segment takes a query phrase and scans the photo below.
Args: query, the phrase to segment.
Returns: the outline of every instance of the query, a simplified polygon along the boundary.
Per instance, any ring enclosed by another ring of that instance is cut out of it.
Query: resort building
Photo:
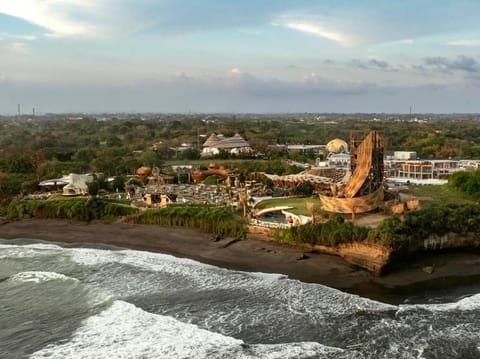
[[[63,195],[65,196],[88,195],[88,183],[93,181],[93,176],[90,174],[75,174],[71,173],[69,176],[69,183],[63,187]]]
[[[212,133],[207,139],[202,146],[201,157],[212,157],[220,154],[221,151],[225,151],[232,155],[250,155],[253,151],[248,142],[244,139],[238,133],[231,137],[226,137]]]
[[[385,173],[387,177],[402,178],[416,180],[435,180],[445,176],[447,176],[459,171],[463,170],[460,166],[460,161],[453,159],[417,159],[417,154],[413,151],[398,151],[394,153],[394,156],[385,158]]]
[[[39,186],[42,191],[59,191],[61,190],[64,196],[69,196],[84,195],[88,194],[88,187],[87,183],[93,181],[93,176],[90,174],[76,174],[72,173],[68,175],[61,178],[51,179],[45,180],[40,182]]]

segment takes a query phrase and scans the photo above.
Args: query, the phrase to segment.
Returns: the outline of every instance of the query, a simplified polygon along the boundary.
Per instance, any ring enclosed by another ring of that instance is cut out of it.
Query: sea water
[[[31,240],[0,240],[0,358],[480,358],[480,294],[456,298],[450,302],[437,304],[408,304],[392,305],[350,294],[318,284],[308,284],[279,275],[233,271],[167,255],[108,247],[91,248],[52,244]]]

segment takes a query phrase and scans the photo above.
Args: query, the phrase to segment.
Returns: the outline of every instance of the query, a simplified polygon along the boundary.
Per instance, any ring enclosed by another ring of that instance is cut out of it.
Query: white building
[[[217,135],[214,133],[204,142],[201,157],[212,157],[218,155],[222,151],[226,151],[232,155],[250,154],[253,152],[248,142],[243,139],[238,133],[231,137],[225,137],[221,135]]]
[[[93,181],[93,176],[90,174],[75,174],[71,173],[69,176],[69,183],[63,187],[63,195],[66,196],[84,195],[88,194],[88,187],[87,183]]]

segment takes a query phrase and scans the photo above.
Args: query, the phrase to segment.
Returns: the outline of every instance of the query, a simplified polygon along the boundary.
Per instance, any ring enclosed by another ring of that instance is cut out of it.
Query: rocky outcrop
[[[340,244],[334,247],[329,246],[317,245],[312,246],[307,244],[298,244],[297,246],[303,249],[308,248],[316,252],[339,256],[349,263],[370,271],[374,275],[381,275],[384,268],[390,261],[390,257],[393,251],[390,247],[383,246],[375,243],[365,241],[363,242],[357,242]],[[272,231],[268,228],[253,226],[249,226],[247,238],[268,241],[275,241]]]
[[[415,245],[413,245],[406,249],[399,251],[387,246],[368,241],[339,244],[333,247],[331,246],[302,244],[294,245],[304,249],[308,248],[316,252],[339,256],[347,262],[351,264],[367,270],[376,276],[380,276],[388,265],[399,260],[403,260],[410,255],[420,252],[432,252],[440,250],[467,248],[480,248],[480,235],[472,233],[461,234],[453,233],[448,233],[444,235],[432,235]],[[274,236],[270,229],[254,226],[250,226],[248,230],[248,238],[269,241],[275,241]]]
[[[368,270],[375,275],[381,275],[384,268],[390,261],[390,257],[393,251],[391,248],[373,243],[364,241],[364,242],[347,243],[332,247],[320,245],[314,245],[313,249],[319,252],[339,256],[349,263]]]

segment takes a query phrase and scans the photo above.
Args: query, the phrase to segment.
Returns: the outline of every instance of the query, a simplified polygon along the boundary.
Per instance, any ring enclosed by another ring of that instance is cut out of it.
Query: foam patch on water
[[[0,259],[5,258],[30,258],[41,255],[47,255],[58,252],[64,249],[60,246],[52,244],[35,243],[35,244],[22,245],[8,244],[0,244]]]
[[[462,311],[477,310],[480,308],[480,294],[476,294],[465,298],[463,298],[458,301],[453,303],[435,304],[428,304],[406,305],[400,305],[398,313],[406,312],[413,309],[421,309],[431,311],[449,311],[458,310]]]
[[[76,278],[69,277],[62,274],[53,272],[31,271],[25,271],[27,272],[22,272],[12,275],[9,279],[9,281],[16,282],[31,282],[38,283],[57,280],[64,281],[72,281],[79,282]]]
[[[343,350],[324,346],[318,343],[301,343],[270,345],[247,345],[241,340],[208,331],[191,324],[186,324],[169,317],[148,313],[133,305],[122,301],[115,301],[110,307],[98,315],[91,317],[84,321],[83,326],[74,333],[70,342],[57,345],[50,345],[32,354],[30,358],[64,358],[68,357],[95,358],[209,358],[280,358],[329,357],[343,352]]]

